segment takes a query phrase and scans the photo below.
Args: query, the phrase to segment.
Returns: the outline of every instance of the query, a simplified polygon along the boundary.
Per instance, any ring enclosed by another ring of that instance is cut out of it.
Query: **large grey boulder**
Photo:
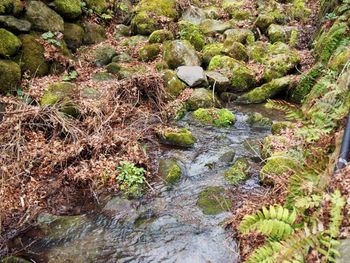
[[[29,32],[31,28],[31,24],[29,21],[22,19],[18,19],[13,16],[7,16],[4,15],[0,16],[0,26],[5,28],[11,31],[18,32]]]
[[[33,29],[35,29],[39,31],[48,32],[46,31],[58,32],[62,32],[64,29],[64,19],[53,10],[51,9],[41,1],[30,1],[28,4],[26,12],[26,17],[32,24]]]
[[[178,68],[176,73],[177,73],[178,78],[185,82],[188,86],[192,87],[201,86],[206,86],[208,85],[208,81],[206,76],[202,67],[198,66],[182,66]]]
[[[175,69],[179,67],[180,66],[199,66],[201,65],[201,61],[194,48],[188,41],[175,40],[167,43],[164,46],[164,52],[163,56],[164,60],[168,65],[171,69]]]

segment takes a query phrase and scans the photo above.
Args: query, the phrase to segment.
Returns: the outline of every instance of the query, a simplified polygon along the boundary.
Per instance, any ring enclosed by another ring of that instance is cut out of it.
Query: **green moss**
[[[65,18],[70,19],[68,20],[73,20],[77,18],[82,14],[81,5],[81,1],[79,0],[55,0],[53,3],[56,11]]]
[[[182,129],[167,129],[159,131],[158,134],[163,141],[164,143],[169,144],[174,146],[183,147],[188,148],[186,147],[191,147],[195,144],[196,140],[196,139],[189,130],[185,128],[180,128]]]
[[[255,41],[255,37],[253,32],[251,30],[247,29],[243,29],[235,28],[236,29],[232,29],[225,31],[226,40],[224,41],[234,42],[238,42],[244,44],[251,44]]]
[[[204,47],[202,51],[203,57],[203,62],[205,65],[209,65],[210,62],[213,57],[217,55],[221,55],[222,51],[224,47],[223,44],[219,43],[215,43],[213,44],[209,44],[205,46]]]
[[[227,170],[224,175],[225,179],[231,184],[233,185],[237,185],[247,179],[250,168],[249,162],[244,158],[239,158],[232,167]]]
[[[118,63],[114,62],[111,63],[106,66],[106,68],[107,72],[112,74],[116,74],[120,71],[121,67]]]
[[[177,98],[180,94],[186,87],[186,85],[180,80],[178,78],[175,72],[171,70],[166,70],[163,74],[163,79],[165,83],[165,88],[167,99],[172,100]]]
[[[84,31],[82,27],[76,24],[69,23],[65,23],[64,26],[64,30],[63,35],[64,33],[64,39],[67,44],[68,48],[69,48],[74,51],[82,45],[84,37]]]
[[[299,63],[300,59],[297,53],[295,52],[291,52],[288,54],[282,54],[276,55],[269,59],[266,63],[266,67],[263,75],[263,79],[267,82],[277,78],[280,78],[286,75],[295,68],[295,66]]]
[[[21,72],[20,68],[18,64],[9,60],[0,60],[0,92],[3,96],[10,92],[14,90],[16,90],[17,86],[20,82],[21,78]]]
[[[22,45],[21,41],[12,33],[2,28],[0,28],[0,57],[7,57],[15,55],[19,49]]]
[[[232,27],[230,22],[225,22],[220,20],[210,19],[204,19],[200,24],[200,31],[204,33],[203,34],[210,36],[214,36],[218,33],[222,33],[226,31],[228,29]]]
[[[169,69],[169,68],[166,62],[162,61],[158,62],[155,64],[156,71],[157,70],[159,72]]]
[[[272,124],[271,131],[273,135],[281,135],[283,131],[287,129],[288,128],[294,128],[297,126],[291,122],[287,121],[280,121]]]
[[[268,56],[268,52],[266,43],[264,42],[258,41],[253,43],[247,47],[247,53],[250,60],[254,60],[258,62],[263,63],[265,62]]]
[[[209,109],[200,108],[195,111],[194,112],[194,118],[204,124],[212,125],[218,127],[225,127],[233,125],[235,122],[235,116],[230,110],[226,109],[209,108]]]
[[[276,154],[276,146],[281,145],[286,145],[284,144],[288,143],[288,138],[287,138],[284,136],[271,135],[266,137],[265,136],[260,152],[262,160],[263,159],[267,159],[273,155],[275,152]]]
[[[173,40],[174,38],[174,36],[172,32],[168,30],[164,29],[160,29],[162,30],[157,30],[153,32],[150,36],[148,40],[150,44],[157,43],[162,43],[168,40]]]
[[[232,42],[228,40],[227,39],[224,43],[224,47],[223,52],[224,53],[229,56],[235,59],[240,60],[247,61],[248,59],[247,49],[242,43],[238,42]]]
[[[204,214],[209,215],[215,215],[226,211],[230,211],[230,210],[232,206],[232,201],[228,198],[226,193],[225,192],[224,188],[220,187],[210,186],[212,187],[208,187],[199,194],[199,197],[197,202],[197,206],[201,209]]]
[[[21,35],[20,38],[22,42],[22,49],[17,59],[18,60],[22,70],[22,72],[26,72],[33,76],[43,76],[49,73],[49,64],[46,60],[44,54],[45,51],[43,46],[35,39],[38,39],[34,36],[26,34],[27,35]]]
[[[253,127],[270,127],[272,125],[272,121],[268,118],[263,116],[262,114],[256,112],[251,114],[250,114],[247,121],[250,126]]]
[[[184,40],[174,40],[176,41],[172,41],[166,42],[163,46],[164,51],[163,53],[163,57],[164,61],[168,64],[169,68],[174,69],[175,69],[180,66],[186,65],[191,66],[199,66],[201,63],[200,59],[197,54],[196,51],[192,45],[188,41]]]
[[[209,71],[213,71],[222,69],[230,71],[235,67],[238,65],[241,65],[240,62],[228,56],[217,55],[213,57],[210,62],[208,68]]]
[[[86,3],[88,8],[89,8],[95,11],[96,13],[101,14],[107,11],[108,7],[108,2],[105,0],[84,0]]]
[[[146,45],[139,50],[139,59],[143,61],[150,61],[156,59],[158,55],[159,55],[161,51],[160,46],[159,44],[150,44]]]
[[[255,86],[256,85],[256,81],[255,74],[252,70],[247,67],[243,65],[238,65],[232,69],[232,75],[230,79],[231,83],[231,85],[234,91],[237,92],[245,91]]]
[[[83,26],[85,34],[84,35],[84,44],[88,44],[87,45],[99,43],[103,41],[107,38],[105,30],[101,25],[91,23],[87,23]]]
[[[331,69],[338,72],[341,72],[350,59],[350,48],[349,46],[345,47],[343,46],[339,46],[341,47],[337,49],[332,56],[329,61],[328,66]]]
[[[23,11],[23,3],[20,1],[22,0],[1,0],[0,3],[0,15],[3,14],[12,14],[17,15],[21,12]]]
[[[0,262],[3,263],[29,263],[31,262],[24,259],[18,257],[12,256],[9,257],[7,257],[1,260]]]
[[[290,11],[293,18],[296,19],[306,20],[311,14],[311,9],[307,8],[305,0],[294,0]]]
[[[259,14],[259,15],[255,23],[258,28],[263,31],[266,31],[269,26],[274,23],[276,19],[275,18],[272,14]]]
[[[212,91],[204,88],[197,88],[195,89],[194,89],[190,97],[187,101],[187,106],[189,110],[196,110],[200,108],[209,108],[218,107],[220,106],[220,102],[218,98],[214,95],[213,95]]]
[[[97,48],[94,52],[94,64],[97,66],[103,66],[109,64],[112,60],[115,55],[116,55],[116,51],[114,47],[110,45],[105,45]]]
[[[114,79],[114,77],[111,73],[107,72],[98,72],[94,74],[93,73],[92,80],[97,81],[106,81]]]
[[[136,35],[134,36],[133,36],[124,40],[122,43],[124,46],[130,47],[133,47],[139,45],[147,40],[148,39],[144,36],[140,35]]]
[[[292,47],[296,47],[298,45],[299,41],[299,31],[295,29],[291,31],[289,41],[289,45]]]
[[[272,43],[278,42],[278,41],[286,43],[288,39],[288,34],[286,29],[284,26],[273,24],[271,24],[268,29],[268,34],[269,38]]]
[[[183,22],[179,24],[181,29],[179,33],[181,39],[189,41],[195,48],[197,51],[201,51],[203,48],[205,44],[205,37],[201,32],[198,25],[186,22]]]
[[[159,166],[159,172],[160,176],[164,179],[167,186],[172,186],[180,181],[182,172],[181,168],[178,164],[176,160],[161,160]]]
[[[128,66],[122,66],[121,64],[121,67],[118,73],[117,74],[119,79],[122,79],[129,78],[135,75],[140,74],[144,74],[147,72],[147,68],[141,65],[142,66],[136,66],[132,67]]]
[[[223,6],[224,10],[230,14],[232,18],[239,20],[245,20],[250,18],[251,17],[252,17],[251,11],[248,7],[247,9],[247,1],[243,0],[238,1],[224,0],[223,2]]]

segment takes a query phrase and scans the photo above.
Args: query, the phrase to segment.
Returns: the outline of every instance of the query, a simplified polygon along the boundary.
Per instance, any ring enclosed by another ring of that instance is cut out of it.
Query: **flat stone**
[[[21,19],[18,19],[12,16],[0,16],[0,26],[10,30],[10,31],[23,32],[29,32],[31,28],[31,24],[29,21]]]
[[[214,71],[208,71],[205,73],[208,78],[210,86],[214,87],[215,85],[215,90],[219,91],[220,92],[225,92],[230,86],[230,82],[229,78],[218,72]]]
[[[208,81],[206,76],[202,67],[198,66],[181,66],[177,68],[177,74],[178,78],[185,82],[188,86],[192,87],[201,86],[205,85],[204,86],[208,85]]]

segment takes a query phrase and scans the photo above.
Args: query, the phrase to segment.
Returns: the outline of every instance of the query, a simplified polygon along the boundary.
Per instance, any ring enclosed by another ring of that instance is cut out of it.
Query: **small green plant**
[[[56,34],[50,31],[46,32],[41,35],[41,38],[48,42],[48,43],[53,45],[57,47],[61,47],[61,44],[59,40],[58,39]]]
[[[70,81],[75,80],[78,76],[79,75],[77,71],[73,70],[71,71],[69,71],[68,74],[63,77],[63,81]]]
[[[326,13],[325,19],[328,20],[333,20],[337,19],[337,15],[334,13],[328,13],[327,15]]]
[[[118,181],[120,185],[120,189],[128,196],[135,197],[140,197],[142,194],[145,187],[146,181],[146,179],[144,175],[145,173],[145,169],[136,167],[133,163],[127,161],[124,161],[120,162],[120,166],[117,167],[119,174],[117,178],[117,182]]]

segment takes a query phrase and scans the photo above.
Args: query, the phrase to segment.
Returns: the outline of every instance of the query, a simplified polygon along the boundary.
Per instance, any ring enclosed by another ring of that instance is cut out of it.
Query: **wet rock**
[[[201,30],[200,30],[198,25],[197,25],[182,21],[178,23],[180,30],[179,35],[182,40],[186,40],[191,43],[194,48],[198,51],[202,50],[205,44],[205,36],[203,35]]]
[[[260,87],[256,88],[249,92],[241,96],[237,99],[237,102],[245,104],[260,103],[261,103],[265,101],[270,98],[272,98],[280,93],[289,89],[290,88],[294,87],[296,85],[296,81],[295,76],[287,76],[282,78],[276,79]]]
[[[33,29],[35,29],[39,31],[48,32],[46,31],[57,32],[63,32],[64,28],[64,22],[61,16],[51,9],[41,1],[30,1],[27,6],[26,11],[26,16],[27,20],[31,22],[32,24]]]
[[[254,34],[251,30],[247,29],[242,29],[236,28],[234,29],[230,29],[224,32],[226,39],[225,41],[236,42],[238,42],[244,44],[251,44],[255,41],[255,37]]]
[[[193,112],[193,114],[194,118],[201,123],[207,125],[212,125],[218,127],[227,127],[233,125],[235,122],[235,116],[230,110],[226,109],[209,108],[209,109],[200,108]]]
[[[101,14],[107,11],[108,7],[108,3],[107,0],[85,0],[86,3],[88,8],[93,10],[94,11],[99,14]]]
[[[97,24],[91,23],[85,23],[83,26],[85,34],[84,35],[83,43],[87,45],[100,43],[101,42],[105,40],[106,40],[107,36],[106,35],[105,29],[101,26]]]
[[[230,86],[230,80],[224,75],[218,72],[212,71],[206,71],[205,73],[209,81],[210,86],[216,89],[214,90],[217,91],[220,93],[225,92]]]
[[[231,24],[229,22],[225,22],[218,20],[211,19],[207,19],[203,21],[202,21],[200,25],[200,28],[203,33],[207,35],[210,35],[216,33],[222,33],[228,29],[231,28]]]
[[[139,50],[139,59],[146,62],[149,61],[151,61],[157,58],[161,51],[160,46],[159,44],[149,44],[147,45],[146,45]]]
[[[74,20],[78,18],[82,13],[81,5],[81,1],[79,0],[54,0],[53,5],[54,9],[64,18],[70,20]]]
[[[186,148],[191,147],[195,144],[196,140],[196,139],[188,129],[184,128],[179,129],[175,128],[176,129],[170,128],[166,128],[168,129],[163,129],[159,131],[158,130],[158,135],[163,143],[178,147],[182,147]]]
[[[109,45],[105,45],[97,48],[94,52],[94,64],[99,67],[109,64],[111,62],[112,62],[113,57],[116,55],[116,51],[114,47]]]
[[[222,43],[216,43],[212,44],[209,44],[204,47],[202,51],[203,57],[203,62],[205,65],[209,65],[210,62],[213,57],[217,55],[221,55],[224,47]]]
[[[16,32],[29,32],[31,28],[31,24],[29,21],[22,19],[15,18],[14,16],[0,16],[0,26],[5,28],[11,31]]]
[[[180,79],[188,85],[188,86],[193,87],[202,86],[206,86],[208,85],[208,81],[206,76],[202,67],[196,66],[182,66],[177,68],[176,73],[179,79]]]
[[[266,128],[266,127],[270,128],[272,124],[272,122],[269,118],[265,117],[261,114],[257,112],[249,114],[248,120],[247,121],[251,128],[252,127]]]
[[[237,185],[239,184],[248,178],[249,174],[250,166],[249,162],[244,158],[240,158],[238,159],[237,159],[234,165],[227,170],[224,174],[225,179],[231,184],[233,185]]]
[[[220,102],[218,98],[209,90],[204,88],[196,88],[198,89],[194,89],[190,97],[187,101],[187,103],[189,110],[196,110],[200,108],[211,108],[220,106]]]
[[[64,26],[64,39],[69,49],[73,50],[74,51],[78,48],[83,44],[84,35],[84,31],[82,27],[76,24],[69,23],[65,23]]]
[[[166,94],[168,99],[172,100],[177,98],[180,94],[186,87],[186,85],[179,79],[174,71],[170,70],[166,70],[163,74],[163,76],[162,77],[165,83],[165,88]]]
[[[346,240],[341,240],[338,249],[340,255],[337,259],[337,262],[340,263],[346,263],[350,262],[350,239],[344,239]]]
[[[159,172],[160,176],[164,179],[167,186],[171,186],[179,182],[181,178],[182,171],[180,166],[179,165],[176,160],[170,159],[172,160],[161,160],[159,164]]]
[[[37,41],[38,37],[32,35],[26,34],[19,37],[22,43],[22,48],[17,58],[22,70],[22,72],[26,72],[31,75],[40,77],[49,74],[50,64],[46,60],[44,54],[45,51],[43,46]]]
[[[189,42],[185,41],[176,40],[166,43],[164,46],[164,52],[163,56],[164,60],[168,65],[171,69],[175,69],[180,66],[200,66],[201,62],[195,50],[191,44]]]
[[[160,29],[162,30],[157,30],[152,33],[149,37],[148,41],[152,44],[153,43],[162,43],[169,40],[174,40],[174,36],[172,32],[168,30],[164,29]]]
[[[210,186],[212,187],[208,187],[199,194],[199,197],[197,202],[197,206],[201,209],[204,214],[209,215],[215,215],[226,211],[230,211],[230,210],[232,206],[232,202],[225,192],[224,188],[220,187]]]
[[[67,82],[60,82],[58,83],[54,83],[50,84],[45,92],[42,97],[40,101],[41,106],[52,106],[58,103],[59,110],[64,113],[73,117],[77,117],[79,115],[79,111],[73,100],[74,97],[77,92],[77,88],[74,84]]]
[[[7,29],[0,28],[0,57],[9,57],[15,55],[19,49],[22,45],[22,44],[19,38],[17,37],[12,33],[6,30]]]
[[[236,152],[231,150],[232,151],[229,151],[225,153],[221,156],[219,158],[219,162],[221,162],[225,164],[229,164],[232,163],[236,154]]]
[[[0,58],[0,92],[2,95],[6,95],[7,93],[12,91],[15,90],[20,82],[21,78],[21,70],[18,64],[9,60],[1,60]]]
[[[224,43],[224,46],[223,53],[233,58],[239,60],[246,61],[250,58],[248,56],[246,47],[241,43],[239,42],[231,42],[230,40],[226,40]]]
[[[181,20],[184,21],[189,22],[193,24],[198,25],[205,19],[206,19],[206,15],[204,10],[195,6],[191,6],[187,8],[182,14]]]
[[[169,19],[169,20],[173,20],[177,19],[179,15],[176,9],[176,0],[141,0],[134,9],[134,15],[132,19],[131,24],[134,32],[138,34],[147,35],[151,34],[154,31],[162,28],[162,26],[159,22],[161,17],[165,17]]]

